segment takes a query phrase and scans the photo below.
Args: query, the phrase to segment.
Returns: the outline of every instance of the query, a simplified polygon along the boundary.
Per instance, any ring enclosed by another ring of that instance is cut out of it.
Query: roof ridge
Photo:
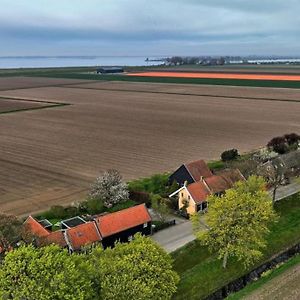
[[[128,210],[141,206],[142,206],[146,207],[145,203],[140,203],[142,204],[135,205],[121,210],[109,213],[102,215],[99,216],[94,219],[96,219],[105,218],[103,217],[109,216],[113,214],[116,214],[121,213]]]

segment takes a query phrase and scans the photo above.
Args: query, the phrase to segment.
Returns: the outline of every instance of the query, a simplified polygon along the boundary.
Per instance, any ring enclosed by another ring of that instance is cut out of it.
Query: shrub
[[[89,214],[93,215],[94,214],[98,214],[104,212],[105,210],[104,204],[102,200],[100,199],[87,199],[84,204],[86,212]]]
[[[295,133],[290,133],[292,134],[285,134],[284,137],[289,146],[293,146],[294,145],[298,146],[298,144],[300,141],[300,137],[299,135]]]
[[[274,151],[278,153],[279,154],[283,154],[287,152],[288,152],[288,145],[285,137],[274,137],[268,142],[267,146],[269,149]]]
[[[52,206],[49,210],[44,213],[43,213],[42,217],[49,219],[57,218],[62,219],[66,217],[65,208],[62,206],[56,205],[58,206]]]
[[[146,192],[130,190],[129,193],[129,198],[137,203],[142,204],[140,203],[145,203],[148,208],[149,206],[150,208],[151,204],[150,194]]]
[[[221,155],[221,159],[223,162],[237,159],[239,157],[238,150],[236,149],[232,149],[224,151]]]
[[[156,174],[150,177],[132,181],[128,183],[129,190],[133,191],[148,192],[146,193],[160,194],[163,198],[167,192],[167,187],[169,174]]]

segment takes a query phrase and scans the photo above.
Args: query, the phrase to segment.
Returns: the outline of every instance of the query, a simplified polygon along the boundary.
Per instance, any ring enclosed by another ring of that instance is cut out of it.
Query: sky
[[[0,56],[51,55],[75,55],[132,56],[139,55],[143,56],[200,55],[265,55],[300,56],[300,0],[0,0]]]

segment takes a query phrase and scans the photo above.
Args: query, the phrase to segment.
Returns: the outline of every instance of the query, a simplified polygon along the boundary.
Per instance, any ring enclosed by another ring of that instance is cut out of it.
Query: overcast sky
[[[300,55],[300,0],[0,0],[0,39],[1,43],[0,56],[13,55],[148,55],[245,55],[253,54],[262,55]]]

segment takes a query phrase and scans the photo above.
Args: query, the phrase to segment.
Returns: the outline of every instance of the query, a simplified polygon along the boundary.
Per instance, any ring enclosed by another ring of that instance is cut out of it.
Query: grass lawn
[[[210,254],[207,248],[202,246],[196,241],[191,243],[184,247],[172,253],[174,260],[174,268],[179,273],[181,280],[178,287],[178,292],[173,299],[202,299],[228,283],[251,271],[243,269],[240,263],[230,260],[227,269],[223,270],[221,261],[216,259],[216,255]],[[266,261],[275,254],[288,248],[295,244],[300,242],[300,193],[299,193],[276,203],[276,210],[280,217],[278,222],[271,228],[271,232],[268,237],[268,245],[264,252],[263,258],[250,268],[252,269]]]
[[[263,286],[263,285],[279,275],[283,273],[289,269],[290,268],[298,264],[300,264],[300,255],[297,255],[289,260],[285,263],[277,268],[269,271],[257,281],[254,282],[248,285],[243,289],[242,290],[227,297],[226,299],[231,300],[237,300],[249,295],[254,291],[259,288]]]

